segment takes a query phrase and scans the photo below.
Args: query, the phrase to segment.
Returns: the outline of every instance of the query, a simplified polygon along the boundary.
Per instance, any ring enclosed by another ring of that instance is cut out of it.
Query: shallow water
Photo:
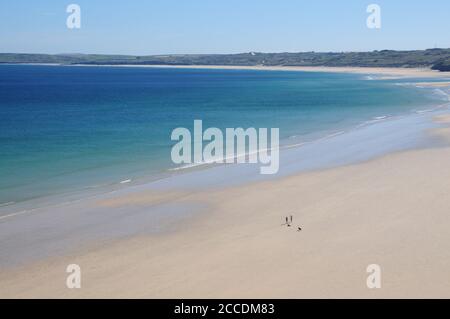
[[[367,160],[391,152],[422,147],[435,147],[441,144],[427,134],[427,130],[440,126],[432,121],[433,117],[443,112],[449,113],[449,106],[427,112],[414,113],[382,120],[351,129],[341,134],[312,141],[299,147],[285,148],[280,151],[280,170],[278,175],[260,175],[258,164],[240,164],[222,165],[193,171],[187,170],[183,173],[137,185],[127,185],[108,192],[87,197],[56,196],[51,198],[45,198],[38,204],[34,201],[28,201],[0,208],[0,267],[5,269],[29,262],[66,254],[85,248],[91,248],[105,243],[135,236],[153,234],[170,229],[208,209],[207,204],[200,202],[178,202],[174,200],[151,203],[130,204],[107,207],[97,204],[101,201],[151,191],[191,192],[238,185],[245,183],[274,179],[302,172],[333,167]]]
[[[36,203],[63,196],[70,199],[170,175],[177,166],[172,163],[170,156],[172,130],[177,127],[192,128],[194,119],[202,119],[205,127],[279,127],[283,145],[297,144],[315,140],[328,135],[415,111],[431,108],[442,102],[442,97],[430,89],[420,89],[410,85],[396,85],[398,81],[369,81],[365,75],[273,71],[95,67],[10,65],[0,65],[0,209],[32,199]]]

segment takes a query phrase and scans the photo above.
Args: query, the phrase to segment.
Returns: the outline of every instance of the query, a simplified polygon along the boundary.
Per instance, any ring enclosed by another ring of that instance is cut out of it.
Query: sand
[[[442,124],[450,124],[450,115],[448,114],[442,114],[444,115],[439,115],[434,117],[433,120],[434,122]]]
[[[345,73],[350,73],[372,75],[376,75],[378,79],[418,78],[450,78],[450,72],[441,72],[427,68],[398,68],[376,67],[336,67],[314,66],[309,67],[305,66],[235,66],[207,65],[104,65],[102,66],[115,67],[160,68],[202,69],[217,69],[240,70],[255,70],[278,71],[291,71],[314,72]],[[83,65],[81,66],[94,67],[91,65]]]
[[[429,87],[442,88],[446,88],[450,87],[450,82],[419,82],[414,84],[418,85],[416,86]]]
[[[56,257],[18,269],[2,272],[0,276],[0,297],[28,297],[85,298],[89,297],[162,298],[347,298],[450,298],[450,195],[450,146],[395,153],[363,163],[291,176],[282,179],[249,184],[243,186],[182,194],[170,193],[163,195],[150,192],[121,197],[113,202],[96,202],[100,206],[113,206],[142,205],[150,201],[174,201],[180,204],[205,202],[207,209],[180,225],[177,231],[150,236],[140,236],[77,252],[70,256]],[[67,264],[78,263],[82,270],[82,289],[68,289],[65,285]],[[368,289],[366,285],[368,264],[378,264],[381,268],[381,289]],[[450,136],[448,116],[435,118],[443,126],[435,134]],[[294,215],[291,228],[283,224],[288,215]]]
[[[196,191],[185,190],[129,192],[92,201],[89,213],[97,214],[114,209],[111,218],[132,218],[135,210],[151,210],[154,205],[167,203],[174,206],[185,207],[194,204],[201,208],[169,231],[150,235],[133,236],[119,240],[102,242],[94,246],[81,245],[78,250],[0,271],[0,298],[294,298],[450,298],[450,142],[450,114],[441,114],[432,119],[439,127],[427,132],[443,142],[438,147],[398,152],[357,164],[293,175],[274,180],[249,183],[245,185]],[[370,74],[393,77],[443,76],[431,70],[370,68]],[[66,266],[74,263],[80,265],[82,272],[82,289],[66,288]],[[381,267],[381,289],[368,289],[366,267],[374,263]],[[286,70],[368,73],[369,68],[280,68]],[[446,88],[450,82],[424,82],[419,85]],[[284,225],[286,215],[294,217],[291,227]],[[1,218],[0,222],[23,216],[8,215]],[[263,66],[249,69],[269,69]],[[243,68],[216,66],[220,68]]]

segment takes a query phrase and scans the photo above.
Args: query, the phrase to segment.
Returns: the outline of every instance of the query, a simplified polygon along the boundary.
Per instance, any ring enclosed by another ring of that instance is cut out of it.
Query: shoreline
[[[286,71],[309,72],[334,73],[350,73],[357,74],[376,75],[380,76],[379,79],[413,78],[425,77],[423,78],[450,78],[450,72],[441,72],[427,68],[409,68],[369,67],[337,67],[315,66],[248,66],[204,65],[86,65],[80,64],[77,66],[87,66],[128,67],[158,68],[201,69],[212,69],[235,70],[247,70],[270,71]]]
[[[69,201],[59,202],[55,204],[63,204],[75,201],[82,200],[87,197],[94,197],[99,196],[124,189],[120,186],[140,186],[188,172],[194,172],[199,170],[208,169],[218,165],[209,163],[203,163],[199,164],[192,164],[184,166],[170,168],[151,175],[140,176],[139,178],[127,179],[114,181],[104,185],[98,187],[97,192],[89,192],[97,187],[88,185],[81,188],[62,193],[52,194],[24,201],[0,203],[0,220],[5,216],[2,215],[15,215],[25,211],[44,208],[50,201],[53,205],[52,198],[69,198]],[[366,120],[355,126],[346,129],[342,131],[334,131],[330,133],[312,140],[302,141],[301,143],[293,142],[282,144],[280,150],[295,148],[321,140],[331,138],[337,135],[343,134],[366,125],[371,125],[378,122],[397,118],[410,115],[408,114],[389,116],[382,115]],[[345,68],[311,67],[309,72],[330,72],[338,68],[340,73],[353,73],[370,74],[366,72],[371,68]],[[432,88],[440,90],[450,88],[450,82],[417,82],[412,86],[431,89]],[[427,69],[400,69],[396,69],[397,75],[406,74],[409,76],[420,74],[430,71],[434,74],[437,72]],[[374,72],[381,74],[394,76],[393,68],[375,68]],[[222,69],[222,66],[195,66],[192,68],[205,68]],[[164,68],[168,66],[140,66],[123,65],[123,67],[147,67]],[[446,107],[447,103],[439,104],[434,105],[433,110]],[[30,207],[29,203],[41,202],[42,200],[44,204],[37,207]],[[266,67],[245,67],[245,69],[269,70]],[[18,204],[21,211],[13,211],[9,209]],[[385,77],[377,76],[374,80],[381,80],[386,78],[393,79],[396,77]],[[297,71],[305,71],[304,67],[292,67]],[[175,68],[191,68],[191,66],[169,66]],[[111,67],[106,65],[78,65],[81,66],[90,66]],[[285,71],[291,71],[290,67],[280,67]],[[228,69],[243,69],[240,66],[234,67]],[[433,109],[428,109],[420,112],[429,112]],[[283,140],[287,141],[292,137],[288,137]],[[280,68],[276,66],[273,70],[277,70]],[[52,66],[65,66],[55,64]],[[76,194],[84,194],[82,197]],[[72,200],[72,196],[77,197]],[[445,93],[448,97],[449,93]]]
[[[184,205],[178,205],[177,200],[198,193],[243,187],[257,183],[273,183],[294,176],[331,170],[341,167],[356,165],[393,153],[423,148],[432,141],[425,133],[439,128],[444,118],[432,126],[429,120],[430,116],[444,115],[448,113],[449,103],[439,108],[422,113],[413,113],[403,117],[386,119],[336,135],[314,141],[298,147],[287,148],[280,152],[280,171],[276,176],[260,175],[258,164],[234,165],[222,165],[191,170],[147,183],[136,184],[71,201],[51,203],[45,206],[10,213],[0,218],[0,234],[10,239],[2,245],[3,254],[10,252],[10,257],[6,260],[0,261],[0,267],[13,267],[40,260],[44,257],[69,253],[99,240],[108,242],[131,236],[146,234],[158,236],[181,224],[186,223],[186,218],[196,219],[197,215],[202,215],[204,200]],[[46,226],[49,222],[53,225],[50,233],[34,232]],[[24,228],[31,229],[26,238],[17,237]],[[58,239],[56,245],[46,240],[47,235]],[[42,245],[30,250],[28,246],[40,241]],[[128,198],[128,205],[121,207],[124,198]],[[69,218],[73,221],[67,225],[65,218]],[[441,142],[435,141],[433,146],[439,146]],[[108,227],[103,226],[106,218],[108,222]],[[141,194],[152,194],[142,198]],[[60,211],[64,211],[64,215],[60,216]],[[83,224],[89,227],[85,231]],[[28,238],[33,239],[30,243]]]
[[[186,69],[211,69],[234,70],[246,70],[269,71],[286,71],[309,72],[334,73],[349,73],[356,74],[377,75],[379,79],[421,78],[450,78],[450,72],[442,72],[425,67],[423,68],[385,67],[359,67],[345,66],[339,67],[317,66],[245,66],[223,65],[148,65],[126,64],[115,65],[113,64],[69,64],[47,63],[18,63],[12,64],[6,63],[2,65],[32,65],[55,66],[68,66],[97,67],[118,67],[141,68],[163,68]]]
[[[130,191],[152,185],[164,184],[168,180],[175,180],[179,178],[183,179],[184,176],[195,174],[214,169],[219,170],[226,167],[228,165],[209,163],[200,163],[200,164],[181,166],[168,169],[157,174],[142,176],[139,179],[127,180],[125,184],[123,181],[118,181],[107,186],[98,187],[96,192],[92,192],[93,188],[88,186],[82,189],[61,193],[53,194],[24,201],[4,203],[0,206],[0,220],[15,216],[57,207],[63,207],[67,205],[71,205],[75,203],[108,196],[117,193]],[[433,108],[394,116],[383,116],[371,119],[341,131],[336,131],[326,135],[310,140],[299,143],[281,144],[279,149],[281,154],[288,152],[292,153],[301,150],[305,147],[315,146],[318,143],[332,143],[338,138],[344,137],[349,134],[357,134],[360,129],[369,129],[375,125],[385,124],[391,121],[400,121],[411,117],[415,114],[425,114],[439,111],[450,107],[450,102],[435,105]],[[350,159],[344,163],[336,164],[330,162],[314,168],[303,168],[299,170],[302,172],[307,172],[313,170],[321,170],[342,165],[357,164],[365,159]],[[397,145],[394,150],[387,151],[382,151],[368,157],[374,157],[383,156],[389,153],[401,150],[401,146]],[[425,82],[420,84],[426,87],[431,87],[442,88],[439,82]],[[417,148],[410,145],[406,148]],[[242,184],[250,181],[242,180]],[[223,185],[219,187],[227,187]]]
[[[0,297],[32,297],[84,298],[89,297],[205,298],[248,297],[258,298],[343,297],[449,297],[449,292],[443,287],[450,282],[439,281],[450,264],[450,255],[439,253],[450,251],[450,236],[445,231],[450,225],[446,218],[450,202],[445,195],[450,172],[445,166],[450,156],[450,121],[447,101],[435,110],[407,115],[402,119],[388,119],[323,140],[319,148],[308,146],[307,154],[294,147],[289,152],[287,168],[278,178],[263,180],[251,178],[251,168],[232,170],[222,167],[194,171],[150,184],[134,185],[60,207],[46,208],[0,220],[1,233],[5,236],[3,254],[17,259],[18,264],[11,267],[0,265]],[[379,292],[369,292],[365,286],[365,267],[374,261],[388,267],[386,289]],[[64,285],[66,264],[79,263],[83,270],[83,290],[68,290]],[[294,214],[296,225],[290,228],[280,226],[288,214]],[[421,86],[443,88],[442,82],[420,82]],[[432,276],[422,269],[421,259],[427,257]],[[309,164],[298,164],[305,154],[313,160]],[[236,184],[225,182],[235,177],[245,182]],[[335,164],[327,166],[326,151],[336,156],[327,159]],[[163,232],[149,230],[155,224],[164,228]],[[424,133],[430,136],[421,143],[416,140]],[[404,241],[413,242],[415,250],[404,245]],[[312,165],[313,169],[301,171],[302,165]],[[432,220],[426,219],[425,212],[433,212]],[[427,250],[431,244],[438,245],[438,249]],[[202,184],[202,188],[189,188],[193,184]],[[8,242],[17,241],[18,245],[9,247]],[[427,283],[439,288],[427,290]],[[297,225],[305,230],[296,232]],[[430,146],[433,139],[439,142]],[[432,116],[433,123],[426,122]]]
[[[140,235],[100,244],[73,254],[52,258],[0,273],[0,297],[83,298],[232,298],[346,298],[448,298],[450,282],[446,274],[450,263],[450,235],[447,230],[450,225],[447,216],[450,199],[445,195],[450,186],[450,170],[446,169],[450,155],[450,144],[442,147],[398,152],[357,164],[289,176],[275,181],[264,181],[235,187],[184,194],[169,194],[170,200],[184,206],[194,202],[207,202],[208,208],[200,211],[171,232],[158,235]],[[102,203],[111,207],[128,207],[132,205],[150,205],[155,199],[150,190],[133,196],[123,196],[114,202]],[[65,266],[71,263],[79,264],[83,272],[82,289],[69,290],[65,286]],[[369,290],[365,285],[367,264],[379,264],[383,270],[383,289]],[[433,118],[443,127],[429,133],[449,139],[450,118],[448,114]],[[284,216],[292,214],[294,218],[292,227],[283,226]]]

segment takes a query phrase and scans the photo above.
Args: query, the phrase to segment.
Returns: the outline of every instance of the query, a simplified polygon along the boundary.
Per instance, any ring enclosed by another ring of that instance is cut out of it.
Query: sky
[[[82,53],[147,55],[154,54],[237,53],[241,52],[366,51],[389,49],[402,50],[450,47],[450,0],[444,0],[273,0],[60,0],[0,0],[0,52],[33,53]],[[70,29],[65,25],[68,15],[66,7],[73,3],[81,7],[81,29]],[[381,9],[381,29],[368,29],[366,22],[369,15],[366,11],[368,4],[378,4]]]

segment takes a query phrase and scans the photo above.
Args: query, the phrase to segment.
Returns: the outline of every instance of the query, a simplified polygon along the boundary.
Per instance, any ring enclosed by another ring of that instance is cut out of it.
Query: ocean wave
[[[437,88],[433,90],[433,92],[435,95],[443,97],[444,100],[450,101],[450,94],[446,91],[442,89],[438,88]]]
[[[201,162],[203,163],[195,163],[182,165],[177,167],[168,169],[170,171],[176,171],[183,170],[187,169],[204,165],[209,164],[205,162]]]
[[[8,206],[13,204],[16,202],[12,201],[9,201],[11,202],[0,203],[0,207]]]
[[[444,103],[431,108],[420,110],[413,110],[414,113],[419,114],[431,112],[444,108],[446,108],[450,107],[450,103]],[[450,99],[449,100],[450,102]]]
[[[381,116],[378,116],[374,117],[371,119],[363,122],[356,126],[359,127],[357,128],[362,127],[382,121],[392,118],[392,116],[390,115],[385,115]]]
[[[436,109],[425,109],[423,110],[418,110],[414,111],[414,113],[419,114],[421,114],[431,112],[435,110]]]
[[[432,95],[436,96],[443,100],[448,101],[450,101],[450,89],[448,88],[445,89],[441,88],[434,87],[422,84],[424,83],[422,82],[418,83],[410,82],[406,82],[404,83],[395,83],[395,85],[402,86],[410,86],[421,89],[426,89],[430,90]],[[439,83],[441,82],[437,82],[435,83]]]
[[[198,163],[194,163],[184,164],[184,165],[173,168],[168,169],[168,171],[176,171],[188,169],[205,165],[222,164],[232,164],[227,162],[232,159],[234,164],[236,160],[263,152],[267,152],[272,151],[277,148],[265,148],[267,149],[255,150],[250,152],[246,152],[232,156],[224,157],[223,156],[221,160],[206,160],[202,162]],[[278,149],[280,150],[287,147],[283,146],[279,146]],[[287,145],[291,147],[293,146],[289,145]]]

